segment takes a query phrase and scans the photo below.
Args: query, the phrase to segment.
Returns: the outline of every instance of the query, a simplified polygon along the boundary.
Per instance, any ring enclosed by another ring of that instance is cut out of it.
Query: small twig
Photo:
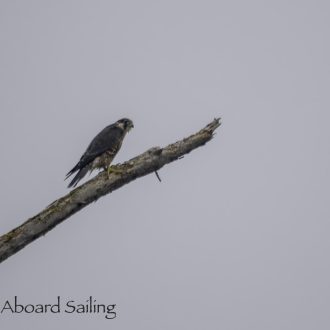
[[[162,181],[158,173],[158,171],[155,171],[156,176],[160,183]]]

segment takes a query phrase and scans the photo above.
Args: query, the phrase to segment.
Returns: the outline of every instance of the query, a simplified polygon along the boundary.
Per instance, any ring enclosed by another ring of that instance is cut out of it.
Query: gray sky
[[[116,304],[117,318],[111,321],[99,315],[20,315],[0,314],[0,322],[7,329],[37,329],[80,328],[153,330],[178,329],[274,330],[311,329],[326,330],[330,328],[329,198],[330,180],[329,119],[330,55],[329,38],[330,6],[327,1],[69,1],[11,1],[0,0],[0,144],[2,153],[1,172],[1,234],[10,230],[38,212],[55,199],[68,192],[64,176],[78,160],[92,138],[105,126],[125,116],[133,119],[135,127],[126,139],[116,161],[124,161],[153,146],[162,146],[188,135],[218,116],[223,117],[223,125],[213,141],[160,171],[163,180],[160,185],[154,175],[140,179],[91,205],[9,259],[1,265],[0,303],[17,295],[22,303],[54,303],[57,296],[82,304],[91,294],[99,303]]]

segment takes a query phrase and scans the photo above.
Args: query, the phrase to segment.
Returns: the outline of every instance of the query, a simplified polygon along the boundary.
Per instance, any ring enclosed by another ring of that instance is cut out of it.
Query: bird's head
[[[127,132],[131,130],[134,126],[132,120],[131,120],[127,118],[122,118],[124,119],[121,119],[116,122],[117,126],[121,128],[122,129]]]

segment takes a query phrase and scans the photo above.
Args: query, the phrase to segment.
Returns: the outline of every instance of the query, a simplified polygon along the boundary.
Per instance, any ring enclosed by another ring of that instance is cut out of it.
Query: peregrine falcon
[[[120,148],[126,134],[133,127],[133,123],[130,119],[124,118],[117,121],[117,122],[106,127],[92,140],[87,149],[73,169],[67,173],[65,180],[74,173],[78,171],[68,186],[68,188],[75,187],[80,180],[84,177],[89,170],[92,171],[95,169],[102,169],[106,170],[109,169],[110,165]]]

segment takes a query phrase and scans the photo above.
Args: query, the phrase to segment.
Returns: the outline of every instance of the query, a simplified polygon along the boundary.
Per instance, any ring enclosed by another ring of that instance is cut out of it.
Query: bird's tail
[[[80,168],[77,174],[76,174],[70,183],[69,182],[68,188],[75,187],[78,183],[87,173],[90,167],[86,166],[81,169]],[[66,179],[76,171],[76,169],[74,168],[67,174]]]
[[[68,177],[69,177],[74,173],[79,170],[79,165],[78,167],[79,163],[67,173],[65,178],[64,180],[68,179]]]

